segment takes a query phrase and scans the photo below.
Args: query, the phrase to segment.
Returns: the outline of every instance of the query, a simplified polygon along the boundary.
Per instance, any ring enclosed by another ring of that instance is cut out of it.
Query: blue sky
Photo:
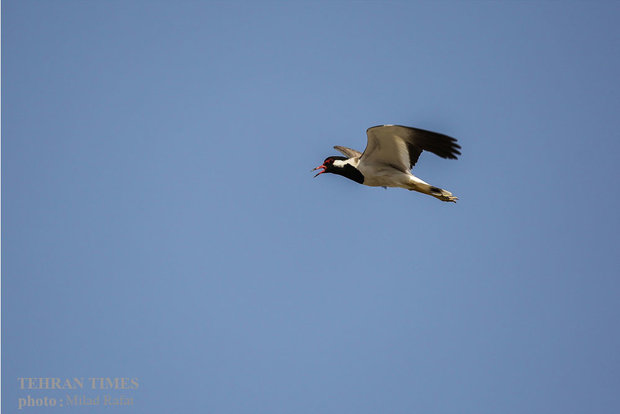
[[[30,412],[242,413],[616,413],[620,408],[620,287],[617,161],[620,154],[620,39],[619,2],[316,2],[3,1],[2,6],[2,409],[14,413],[21,398],[53,398],[66,404],[64,408],[29,408]],[[463,148],[458,162],[423,154],[413,173],[461,197],[456,205],[406,190],[363,187],[336,175],[313,178],[311,172],[338,144],[364,150],[366,127],[388,123],[410,125],[455,136]],[[136,378],[140,387],[132,390],[82,390],[80,395],[133,398],[131,407],[66,407],[68,391],[20,389],[19,377],[85,378]]]

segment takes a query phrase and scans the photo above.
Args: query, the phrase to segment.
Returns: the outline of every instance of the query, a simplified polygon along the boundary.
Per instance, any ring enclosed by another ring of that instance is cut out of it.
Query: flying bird
[[[367,146],[363,153],[350,148],[339,146],[333,147],[347,157],[331,156],[325,159],[322,164],[311,171],[323,169],[313,177],[326,173],[338,174],[364,185],[386,187],[399,187],[427,194],[447,202],[455,202],[458,198],[448,191],[431,185],[413,175],[410,171],[416,163],[422,151],[428,151],[447,159],[456,159],[460,152],[460,146],[454,138],[441,134],[421,129],[397,125],[380,125],[367,129]]]

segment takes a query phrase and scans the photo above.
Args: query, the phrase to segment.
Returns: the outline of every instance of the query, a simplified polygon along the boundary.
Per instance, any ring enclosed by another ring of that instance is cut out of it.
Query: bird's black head
[[[321,174],[326,173],[334,173],[337,171],[342,169],[342,167],[340,167],[334,166],[334,161],[339,160],[346,160],[347,158],[346,157],[338,156],[330,156],[323,161],[323,164],[313,169],[312,171],[314,171],[318,169],[324,169],[317,174],[313,177],[316,177]]]
[[[323,169],[323,170],[316,174],[315,177],[323,173],[331,173],[343,176],[359,183],[364,183],[364,177],[359,170],[349,163],[337,163],[341,165],[336,165],[335,161],[345,161],[349,159],[341,156],[330,156],[324,160],[323,164],[319,166],[312,170]]]

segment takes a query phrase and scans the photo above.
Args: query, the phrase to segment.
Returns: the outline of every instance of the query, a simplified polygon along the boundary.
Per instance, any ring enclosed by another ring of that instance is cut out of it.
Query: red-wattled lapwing
[[[347,157],[331,156],[325,159],[323,164],[312,170],[323,169],[315,177],[323,173],[331,173],[338,174],[357,182],[368,186],[399,187],[424,193],[435,197],[443,201],[455,202],[458,198],[448,191],[431,185],[412,175],[410,171],[417,161],[423,150],[429,151],[443,158],[456,159],[460,155],[459,146],[454,138],[442,134],[420,129],[396,125],[383,125],[369,128],[367,132],[368,144],[363,154],[356,150],[340,146],[333,146]]]

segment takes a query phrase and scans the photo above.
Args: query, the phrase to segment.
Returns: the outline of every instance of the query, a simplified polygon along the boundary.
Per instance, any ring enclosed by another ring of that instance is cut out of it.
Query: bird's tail
[[[411,176],[407,185],[409,189],[427,194],[446,202],[456,202],[458,199],[458,197],[452,195],[452,193],[446,190],[433,186],[414,176]]]

